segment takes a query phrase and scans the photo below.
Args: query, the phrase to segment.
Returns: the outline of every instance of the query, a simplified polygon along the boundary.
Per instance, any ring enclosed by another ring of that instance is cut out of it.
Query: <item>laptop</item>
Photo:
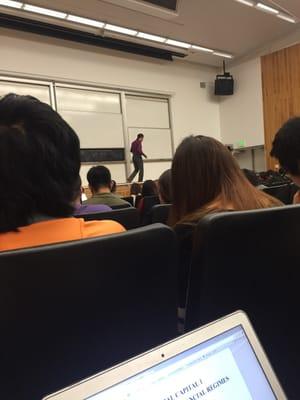
[[[44,400],[199,400],[281,400],[287,398],[284,393],[247,317],[244,312],[239,311],[185,335],[132,359],[62,390],[45,398]]]

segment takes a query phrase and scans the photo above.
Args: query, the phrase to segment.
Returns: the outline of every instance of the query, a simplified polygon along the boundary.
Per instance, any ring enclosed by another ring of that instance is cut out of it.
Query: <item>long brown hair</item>
[[[204,136],[189,136],[183,140],[177,149],[173,160],[172,169],[172,177],[173,203],[170,220],[170,224],[174,225],[179,222],[189,222],[196,221],[206,214],[213,211],[230,209],[233,210],[246,210],[263,208],[282,205],[280,201],[266,194],[252,186],[245,177],[236,161],[229,150],[220,142],[212,138]]]

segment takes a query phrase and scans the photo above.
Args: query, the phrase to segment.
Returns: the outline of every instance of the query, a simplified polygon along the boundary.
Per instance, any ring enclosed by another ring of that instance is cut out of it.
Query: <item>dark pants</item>
[[[128,182],[132,182],[138,172],[139,174],[139,179],[138,177],[139,182],[141,182],[143,181],[144,173],[144,169],[143,160],[141,155],[133,155],[133,159],[132,159],[134,166],[134,170],[127,180]]]

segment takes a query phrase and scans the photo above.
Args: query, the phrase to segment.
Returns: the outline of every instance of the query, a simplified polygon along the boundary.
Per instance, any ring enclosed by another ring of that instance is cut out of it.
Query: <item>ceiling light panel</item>
[[[138,32],[135,30],[130,29],[114,25],[108,24],[105,25],[105,30],[108,30],[114,32],[123,34],[132,36],[136,36]]]
[[[155,35],[145,33],[141,32],[140,31],[137,35],[139,38],[153,41],[161,43],[165,42],[167,40],[166,38]]]
[[[105,24],[102,22],[90,19],[77,16],[68,14],[70,15],[67,16],[67,20],[70,21],[81,24],[99,28],[103,28]]]
[[[169,45],[183,48],[187,49],[191,48],[191,44],[185,43],[186,42],[176,41],[178,40],[167,39],[167,41],[165,43]]]
[[[195,45],[190,46],[192,47],[192,49],[199,51],[211,53],[213,53],[214,50],[199,46]]]
[[[20,9],[23,5],[23,3],[21,2],[9,0],[0,0],[0,6],[12,7],[13,8]]]
[[[277,13],[277,17],[288,22],[293,23],[297,23],[297,20],[294,18],[288,15],[283,14],[279,13],[278,15]]]
[[[256,7],[261,10],[268,13],[275,14],[279,14],[279,11],[274,8],[271,7],[259,2],[260,3],[257,3]]]
[[[255,4],[255,2],[250,0],[235,0],[238,2],[244,5],[251,6],[252,8]]]
[[[231,54],[219,52],[213,52],[213,54],[220,57],[232,59],[233,57]]]
[[[49,9],[31,5],[29,4],[25,4],[24,6],[24,10],[44,15],[62,19],[66,18],[67,14],[65,13]]]

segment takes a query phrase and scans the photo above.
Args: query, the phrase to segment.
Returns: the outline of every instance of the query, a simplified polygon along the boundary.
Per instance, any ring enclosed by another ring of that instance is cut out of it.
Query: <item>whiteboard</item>
[[[172,158],[171,129],[155,129],[129,128],[128,131],[129,131],[130,143],[136,139],[138,133],[143,133],[144,135],[143,148],[143,152],[147,155],[149,159],[168,159]]]
[[[100,113],[114,113],[121,114],[120,95],[115,93],[95,91],[91,90],[67,88],[56,86],[57,106],[58,110],[81,111]]]
[[[70,125],[75,131],[79,137],[80,141],[80,148],[124,148],[124,140],[123,131],[122,114],[97,113],[73,111],[62,111],[60,114]]]
[[[102,164],[100,165],[104,165],[110,170],[112,179],[116,181],[118,183],[125,183],[126,181],[126,173],[125,166],[124,162],[119,164]],[[83,165],[82,163],[81,167],[80,174],[83,186],[88,186],[87,178],[87,174],[90,168],[94,166],[99,165],[99,163],[97,164]]]
[[[129,127],[157,128],[170,128],[168,99],[148,98],[136,96],[126,96],[126,102],[127,122]]]
[[[9,82],[0,81],[0,97],[1,97],[7,94],[12,93],[20,95],[29,95],[35,97],[41,101],[50,105],[51,105],[50,98],[49,86],[40,85],[36,84],[30,84],[13,82]]]
[[[60,87],[56,87],[56,98],[58,111],[62,116],[72,127],[79,136],[81,148],[124,148],[123,122],[121,112],[120,95],[116,93],[96,91],[95,90],[77,89]]]
[[[153,180],[157,180],[164,171],[171,168],[171,161],[165,161],[161,162],[153,162],[149,163],[145,162],[144,165],[144,180],[150,179]]]

